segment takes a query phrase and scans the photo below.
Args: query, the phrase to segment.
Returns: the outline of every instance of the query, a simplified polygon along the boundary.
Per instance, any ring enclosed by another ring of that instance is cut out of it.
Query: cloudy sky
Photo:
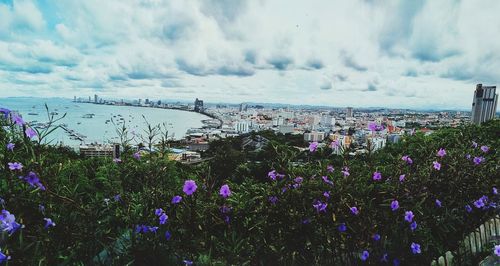
[[[190,100],[198,97],[210,102],[272,102],[342,106],[376,106],[422,108],[469,108],[476,83],[500,86],[500,0],[369,1],[297,0],[199,0],[105,0],[64,0],[0,0],[0,97],[17,96],[87,96],[96,93],[105,98],[153,98]]]

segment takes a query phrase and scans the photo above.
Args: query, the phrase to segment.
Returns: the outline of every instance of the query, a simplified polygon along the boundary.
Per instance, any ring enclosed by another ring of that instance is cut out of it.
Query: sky
[[[66,0],[0,0],[0,97],[23,96],[54,97],[86,97],[96,94],[103,98],[130,99],[140,98],[192,100],[198,97],[208,102],[252,102],[365,107],[470,109],[475,84],[500,85],[500,0],[484,0],[381,1],[373,0],[266,0],[129,0]]]

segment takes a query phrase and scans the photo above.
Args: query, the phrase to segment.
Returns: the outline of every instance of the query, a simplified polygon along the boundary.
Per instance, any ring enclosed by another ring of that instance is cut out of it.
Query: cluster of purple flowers
[[[487,209],[488,197],[484,195],[482,197],[477,200],[473,203],[475,207],[479,209],[481,208],[485,209],[486,207]]]
[[[485,158],[481,156],[477,157],[474,157],[473,159],[473,163],[476,165],[478,165],[485,161]]]
[[[271,204],[276,204],[278,200],[279,199],[275,196],[269,196],[269,197],[268,199]]]
[[[342,171],[341,171],[344,177],[346,177],[350,175],[349,170],[350,169],[346,166],[345,166]]]
[[[326,183],[333,186],[334,185],[333,181],[329,180],[328,177],[329,176],[322,176],[322,180]]]

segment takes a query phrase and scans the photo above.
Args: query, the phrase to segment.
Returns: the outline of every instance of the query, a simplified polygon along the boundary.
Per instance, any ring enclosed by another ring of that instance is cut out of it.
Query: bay
[[[58,117],[66,113],[66,117],[56,124],[65,124],[67,128],[73,130],[77,133],[85,136],[84,143],[113,143],[118,142],[116,130],[116,126],[111,121],[112,118],[116,125],[119,122],[124,122],[131,134],[136,136],[132,143],[137,143],[141,142],[140,136],[145,135],[144,131],[147,127],[143,115],[151,125],[165,124],[169,136],[175,139],[180,139],[184,137],[188,129],[193,128],[199,128],[203,126],[202,120],[211,119],[204,115],[192,112],[177,110],[146,107],[124,106],[105,105],[89,103],[75,103],[71,99],[61,98],[14,98],[0,98],[0,107],[11,109],[21,114],[24,120],[31,124],[47,122],[48,120],[45,104],[48,105],[50,112],[55,112],[59,114],[54,117]],[[82,142],[78,140],[71,139],[68,133],[62,129],[58,129],[50,135],[51,144],[61,144],[75,148],[79,146]],[[83,118],[89,114],[93,114],[92,118]]]

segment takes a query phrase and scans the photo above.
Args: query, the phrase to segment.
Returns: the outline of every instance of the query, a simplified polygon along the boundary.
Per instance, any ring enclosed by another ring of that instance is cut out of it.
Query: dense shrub
[[[112,264],[177,265],[191,262],[204,265],[307,264],[382,264],[385,257],[391,266],[395,258],[404,265],[425,265],[434,257],[456,247],[465,234],[498,213],[499,196],[493,191],[499,180],[498,159],[500,121],[493,121],[480,127],[472,126],[441,130],[429,136],[418,134],[373,154],[352,158],[331,155],[317,159],[313,153],[308,160],[297,162],[272,157],[271,150],[265,151],[270,158],[264,162],[270,173],[254,172],[242,158],[216,170],[227,178],[231,177],[230,169],[236,169],[248,175],[227,180],[210,175],[206,168],[180,165],[158,154],[123,154],[120,161],[104,158],[96,159],[82,158],[70,151],[34,142],[25,133],[27,125],[13,123],[13,115],[0,115],[0,162],[0,190],[4,212],[1,225],[3,232],[0,245],[2,254],[11,256],[9,263],[22,265],[41,264]],[[197,190],[189,196],[183,190],[187,180],[194,180]],[[22,170],[11,170],[13,162],[23,163]],[[16,224],[6,218],[5,210],[14,215]],[[24,178],[31,172],[39,176],[40,180]],[[278,154],[287,154],[286,146],[274,150]],[[446,156],[437,155],[440,148],[446,150]],[[224,183],[232,192],[219,190]],[[175,195],[183,198],[177,203],[172,202]],[[6,148],[9,143],[16,144],[12,151]],[[214,155],[215,160],[224,160],[224,156]],[[315,152],[329,153],[327,148]],[[442,165],[437,171],[434,161]],[[43,219],[49,217],[55,226]],[[396,199],[400,208],[394,209]],[[415,216],[410,220],[408,210]]]

